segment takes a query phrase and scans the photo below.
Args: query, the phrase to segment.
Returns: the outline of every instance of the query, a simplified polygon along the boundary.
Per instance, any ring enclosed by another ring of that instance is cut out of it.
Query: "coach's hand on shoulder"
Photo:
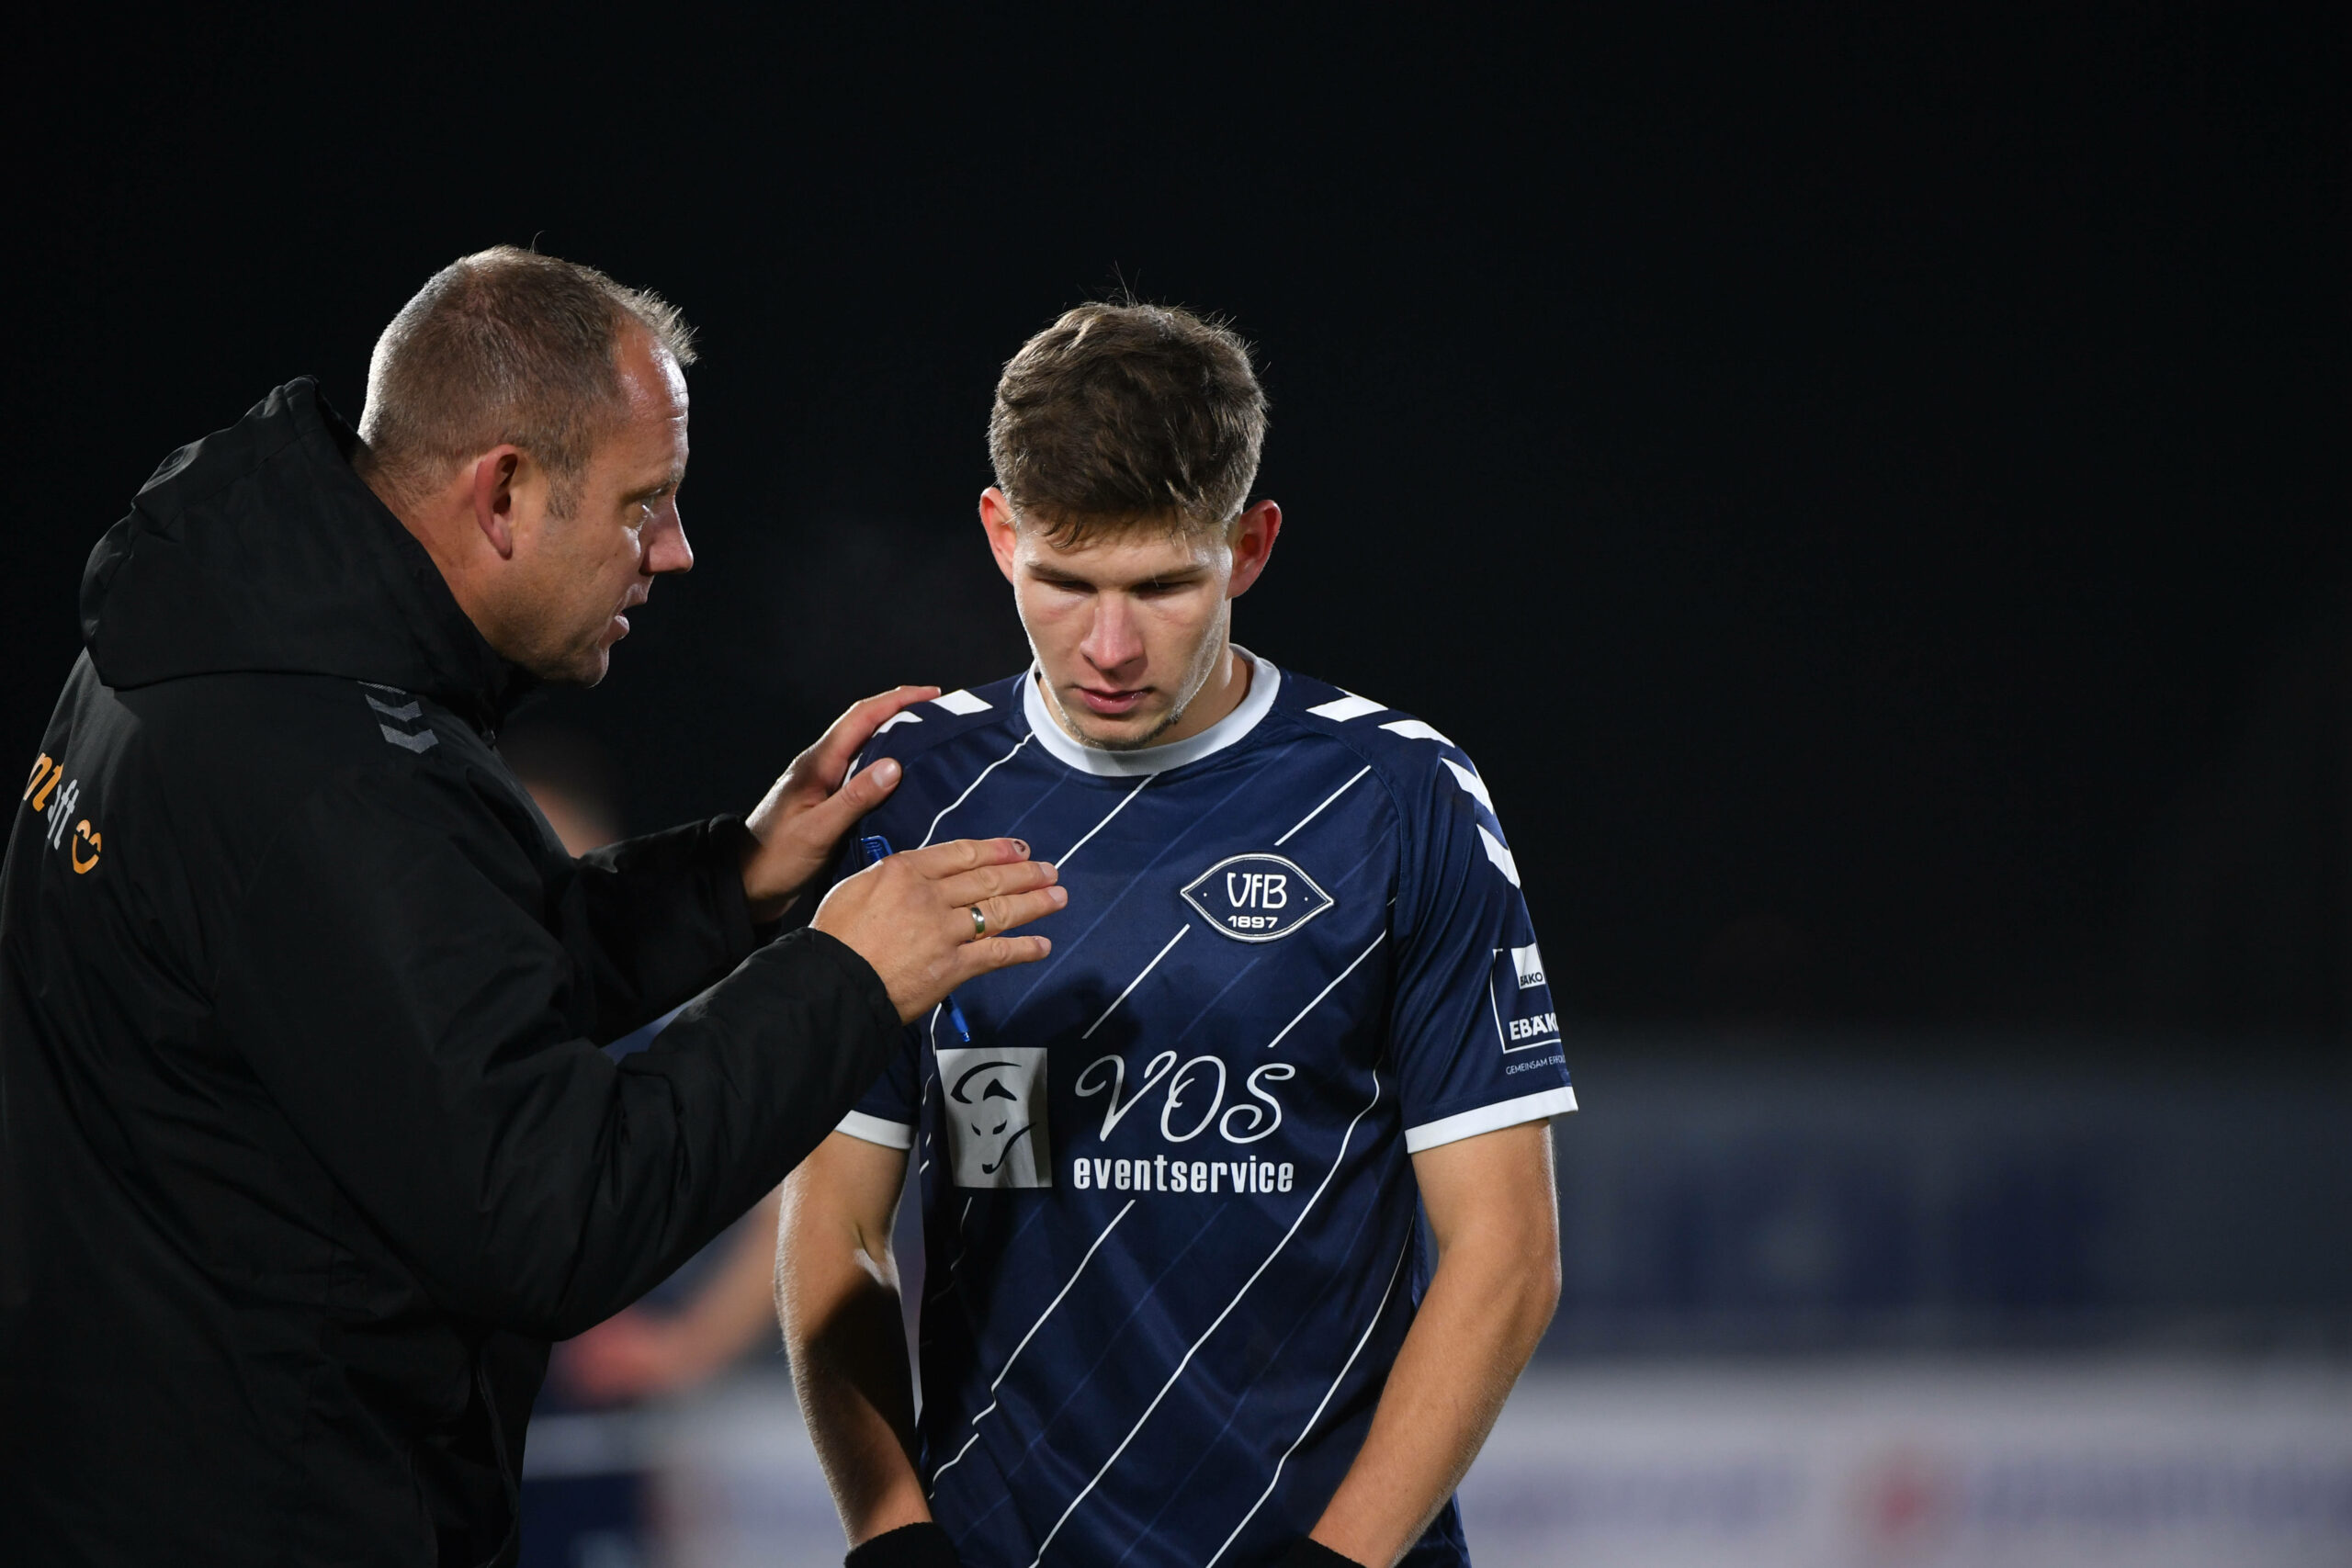
[[[1028,845],[1014,839],[954,841],[889,856],[834,886],[820,907],[810,924],[857,951],[877,972],[904,1021],[913,1021],[943,1000],[952,989],[983,972],[1045,958],[1052,948],[1043,936],[1012,937],[997,934],[1057,910],[1068,902],[1053,865],[1030,860]]]
[[[782,918],[806,888],[828,868],[836,847],[857,821],[888,796],[902,774],[896,761],[886,758],[842,784],[849,766],[883,724],[911,705],[938,695],[939,687],[901,686],[854,704],[811,746],[795,759],[747,820],[757,844],[746,854],[742,873],[752,919],[763,922]]]

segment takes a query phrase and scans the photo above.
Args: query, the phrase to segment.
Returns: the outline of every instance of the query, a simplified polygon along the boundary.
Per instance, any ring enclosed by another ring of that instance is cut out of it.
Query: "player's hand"
[[[747,824],[757,841],[741,868],[752,919],[763,922],[781,918],[808,886],[827,869],[841,840],[862,817],[876,807],[894,790],[902,773],[896,761],[885,758],[843,785],[848,768],[881,725],[912,704],[938,695],[939,687],[901,686],[854,704],[813,745],[797,756],[751,815]]]
[[[857,951],[881,977],[903,1021],[911,1022],[944,999],[950,991],[981,973],[1046,957],[1052,946],[1046,937],[999,934],[1063,908],[1068,900],[1053,865],[1028,860],[1028,846],[1018,840],[959,840],[892,855],[833,886],[810,923]],[[984,917],[985,934],[976,934],[973,908]]]

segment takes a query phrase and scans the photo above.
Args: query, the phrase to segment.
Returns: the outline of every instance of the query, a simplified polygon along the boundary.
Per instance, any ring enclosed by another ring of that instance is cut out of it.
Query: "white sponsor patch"
[[[1047,1052],[1044,1046],[972,1046],[940,1049],[936,1052],[953,1179],[958,1187],[991,1189],[1051,1187],[1050,1136],[1047,1117]]]
[[[1532,942],[1526,945],[1495,949],[1489,988],[1490,1013],[1500,1048],[1505,1055],[1559,1046],[1562,1035],[1537,944]]]
[[[933,700],[934,704],[952,714],[965,716],[988,710],[992,705],[967,690],[960,689],[944,694]]]

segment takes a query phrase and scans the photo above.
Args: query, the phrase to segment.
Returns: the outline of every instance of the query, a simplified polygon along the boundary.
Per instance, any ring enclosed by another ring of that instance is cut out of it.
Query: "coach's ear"
[[[982,492],[978,506],[980,518],[997,564],[1007,581],[1017,585],[1014,562],[1017,547],[1017,535],[1012,506],[1005,493],[997,486],[989,486]]]
[[[1227,599],[1238,597],[1252,586],[1265,568],[1282,527],[1283,514],[1277,502],[1263,498],[1244,510],[1234,522],[1231,534],[1232,569],[1227,590]]]
[[[488,545],[502,559],[512,560],[527,518],[526,494],[537,487],[539,477],[528,455],[512,444],[502,444],[477,459],[470,471],[468,498],[473,520]]]

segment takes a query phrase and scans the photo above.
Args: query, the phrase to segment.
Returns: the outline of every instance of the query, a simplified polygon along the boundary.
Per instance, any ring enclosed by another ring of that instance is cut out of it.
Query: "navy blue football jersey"
[[[1070,904],[1030,928],[1054,939],[1048,960],[982,976],[909,1032],[907,1049],[840,1130],[914,1153],[924,1219],[919,1464],[935,1511],[969,1568],[1268,1565],[1315,1523],[1352,1461],[1428,1278],[1410,1153],[1576,1109],[1558,1021],[1510,853],[1487,790],[1469,758],[1430,725],[1254,659],[1250,690],[1238,711],[1193,739],[1124,753],[1081,748],[1056,725],[1028,675],[921,704],[886,725],[860,762],[899,757],[904,782],[862,829],[900,851],[956,838],[1018,836],[1058,867]],[[1406,1562],[1466,1563],[1459,1517],[1451,1503]]]

